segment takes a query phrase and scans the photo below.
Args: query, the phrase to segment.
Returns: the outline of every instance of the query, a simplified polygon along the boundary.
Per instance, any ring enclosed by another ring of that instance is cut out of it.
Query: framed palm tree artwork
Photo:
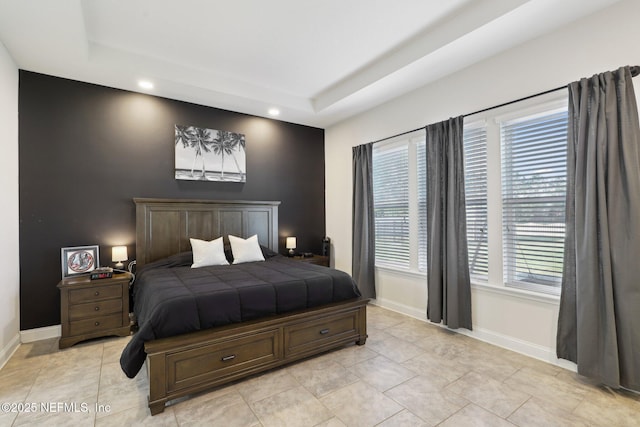
[[[191,126],[175,125],[175,180],[190,180],[236,182],[246,182],[245,135],[237,133]]]

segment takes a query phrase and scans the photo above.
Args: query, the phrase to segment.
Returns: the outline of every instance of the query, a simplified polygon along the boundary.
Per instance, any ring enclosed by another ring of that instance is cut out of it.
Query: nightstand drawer
[[[70,335],[75,335],[90,334],[96,332],[122,327],[122,316],[121,312],[116,314],[107,316],[102,316],[89,319],[69,322],[69,327]]]
[[[105,286],[97,286],[89,288],[79,289],[73,289],[69,290],[69,304],[75,304],[108,299],[122,298],[122,285],[107,285]]]
[[[111,299],[109,300],[98,301],[89,303],[71,305],[69,308],[69,319],[72,321],[90,317],[102,316],[114,313],[122,313],[122,299]]]
[[[294,354],[307,352],[327,344],[332,344],[338,341],[343,341],[347,342],[358,336],[358,312],[348,312],[327,317],[286,327],[284,331],[285,347],[285,357]]]
[[[327,256],[315,255],[306,257],[302,256],[298,256],[292,257],[290,259],[311,264],[319,265],[322,266],[329,267],[329,257]]]

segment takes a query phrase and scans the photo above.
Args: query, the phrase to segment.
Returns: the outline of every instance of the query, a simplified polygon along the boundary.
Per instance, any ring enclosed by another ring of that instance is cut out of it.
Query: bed
[[[351,343],[362,345],[366,342],[366,299],[361,298],[353,281],[346,273],[324,267],[291,260],[278,254],[278,202],[147,199],[136,198],[136,248],[138,277],[134,286],[134,308],[139,328],[121,355],[121,365],[127,376],[134,377],[145,362],[149,378],[149,407],[152,415],[162,412],[168,401],[202,391]],[[230,235],[245,238],[257,234],[266,261],[190,269],[190,238],[209,240]]]

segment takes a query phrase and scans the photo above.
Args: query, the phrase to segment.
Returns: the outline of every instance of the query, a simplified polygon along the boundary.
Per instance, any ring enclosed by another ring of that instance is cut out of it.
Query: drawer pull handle
[[[237,356],[235,355],[227,355],[229,356],[225,356],[221,358],[221,361],[225,362],[228,361],[232,360]]]
[[[322,329],[324,330],[320,330],[320,334],[323,335],[327,334],[329,333],[329,329]]]
[[[99,311],[100,309],[99,305],[98,307],[97,305],[95,308],[95,311]]]
[[[98,322],[97,320],[94,325],[97,326],[101,325],[100,324],[99,320]]]
[[[99,296],[100,294],[100,292],[99,291],[95,291],[95,296]]]

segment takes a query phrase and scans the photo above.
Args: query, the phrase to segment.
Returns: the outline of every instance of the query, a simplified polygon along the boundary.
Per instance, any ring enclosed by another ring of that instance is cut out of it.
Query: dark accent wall
[[[49,76],[21,70],[19,100],[20,267],[20,300],[21,330],[60,324],[59,293],[56,285],[61,278],[61,247],[99,244],[101,265],[111,266],[111,246],[127,244],[130,259],[135,259],[135,208],[132,197],[261,200],[281,200],[279,211],[280,252],[285,253],[284,238],[290,235],[297,236],[299,250],[319,252],[325,231],[324,183],[324,130],[162,98]],[[174,128],[174,124],[191,125],[246,134],[247,183],[226,183],[174,180]]]

